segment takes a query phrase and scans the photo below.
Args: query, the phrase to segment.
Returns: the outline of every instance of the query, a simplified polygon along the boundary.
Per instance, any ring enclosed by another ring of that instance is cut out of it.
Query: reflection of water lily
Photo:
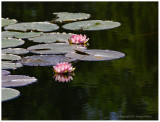
[[[55,74],[56,73],[70,73],[74,71],[76,69],[72,67],[71,63],[65,62],[62,63],[59,63],[55,66],[53,66]]]
[[[54,75],[55,81],[62,82],[71,82],[69,81],[73,80],[72,74],[65,74],[67,75],[63,74],[56,74]]]
[[[85,34],[84,36],[80,34],[81,35],[79,35],[73,34],[75,35],[71,35],[71,37],[69,39],[69,43],[72,44],[86,44],[88,42],[89,38],[88,37],[87,39]]]

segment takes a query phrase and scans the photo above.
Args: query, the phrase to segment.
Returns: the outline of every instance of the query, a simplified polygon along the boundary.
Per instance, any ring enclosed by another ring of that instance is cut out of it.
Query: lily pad
[[[16,55],[10,54],[2,54],[1,57],[2,55],[2,60],[7,60],[11,61],[16,60],[20,60],[21,58],[21,57]]]
[[[2,87],[16,87],[25,86],[33,83],[37,81],[38,80],[34,77],[32,77],[21,75],[8,75],[6,76],[2,76]]]
[[[19,46],[24,44],[24,41],[20,39],[6,38],[7,39],[3,38],[2,39],[2,48],[15,47]]]
[[[79,20],[88,19],[90,16],[90,14],[82,13],[76,13],[62,12],[55,12],[57,13],[52,13],[58,17],[53,21],[56,22],[61,22],[59,23],[70,21],[75,21]]]
[[[68,62],[75,61],[75,59],[66,58],[64,55],[35,55],[33,56],[28,56],[21,59],[20,61],[23,65],[30,66],[52,66],[58,64],[56,63],[64,62]]]
[[[20,92],[17,90],[10,88],[2,88],[2,102],[6,101],[11,100],[18,97],[19,95],[20,97]]]
[[[12,25],[10,25],[4,28],[5,30],[16,31],[20,31],[24,32],[31,31],[42,31],[43,32],[54,31],[60,28],[59,27],[59,26],[55,24],[52,24],[48,22],[31,22],[29,23],[19,23]]]
[[[10,71],[5,70],[1,70],[2,76],[9,75],[10,73]]]
[[[44,33],[42,32],[19,32],[7,31],[3,31],[2,34],[2,38],[12,38],[10,37],[17,38],[24,38],[22,39],[27,38],[36,37],[41,35]]]
[[[121,58],[125,56],[125,54],[117,51],[107,50],[100,50],[95,49],[91,50],[82,50],[75,52],[71,52],[65,55],[66,57],[70,58],[74,58],[78,60],[89,61],[104,61],[117,59]]]
[[[5,18],[1,18],[1,22],[2,22],[1,26],[3,27],[4,26],[11,25],[17,23],[17,20],[13,19]]]
[[[74,51],[74,47],[69,44],[61,43],[53,43],[49,44],[41,44],[29,47],[30,48],[27,48],[30,52],[38,54],[65,54],[69,52],[73,52]]]
[[[4,61],[1,62],[2,66],[1,64],[2,68],[2,69],[7,70],[19,68],[23,66],[21,63],[12,63]]]
[[[65,29],[72,30],[81,30],[88,31],[101,30],[105,30],[115,28],[121,25],[119,22],[108,21],[98,20],[88,20],[90,21],[85,21],[75,22],[63,25],[62,27]]]
[[[8,49],[3,49],[2,52],[4,54],[19,54],[17,55],[21,54],[25,54],[29,53],[29,51],[23,48],[6,48]]]

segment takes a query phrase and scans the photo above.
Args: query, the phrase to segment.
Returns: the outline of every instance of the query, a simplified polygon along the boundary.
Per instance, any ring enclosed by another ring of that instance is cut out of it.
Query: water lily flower
[[[76,34],[75,34],[71,35],[71,36],[68,41],[69,41],[70,44],[86,44],[88,42],[89,38],[86,38],[86,35],[83,36],[82,34],[78,35]]]
[[[72,74],[67,75],[61,74],[56,74],[54,75],[55,81],[62,82],[69,82],[74,79],[73,78],[71,75]]]
[[[72,67],[71,63],[65,62],[61,62],[63,63],[59,63],[55,66],[53,66],[55,74],[56,73],[70,73],[74,71],[76,69]]]

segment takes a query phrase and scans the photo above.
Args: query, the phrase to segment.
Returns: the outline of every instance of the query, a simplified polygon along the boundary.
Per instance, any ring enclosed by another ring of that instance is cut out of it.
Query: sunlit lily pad
[[[72,52],[74,48],[74,47],[68,44],[62,43],[53,43],[49,44],[41,44],[29,47],[30,48],[27,48],[30,52],[38,54],[65,54],[69,52]]]
[[[2,98],[1,98],[3,103],[5,101],[11,100],[18,97],[19,95],[20,97],[20,92],[17,90],[10,88],[2,88]]]
[[[1,62],[2,66],[1,64],[2,68],[2,69],[7,70],[19,68],[23,66],[21,63],[14,63],[3,61]]]
[[[43,32],[19,32],[7,31],[3,31],[2,34],[2,38],[12,38],[10,37],[17,38],[28,38],[35,37],[39,36],[43,34]]]
[[[17,23],[17,20],[13,19],[3,18],[1,18],[1,22],[2,22],[1,26],[3,27],[4,26],[11,25]]]
[[[2,52],[3,54],[7,53],[5,54],[19,54],[17,55],[21,54],[25,54],[29,53],[29,51],[23,48],[6,48],[8,49],[3,49]]]
[[[2,48],[15,47],[19,46],[24,44],[24,41],[20,39],[18,39],[6,38],[8,39],[2,38]]]
[[[10,71],[5,70],[1,70],[2,76],[9,75],[10,73]]]
[[[2,55],[2,60],[7,60],[11,61],[16,60],[20,60],[21,58],[21,57],[16,55],[10,54],[2,54],[1,57]]]
[[[6,76],[2,76],[2,87],[16,87],[25,86],[33,83],[37,81],[38,80],[34,77],[32,77],[21,75],[8,75]]]
[[[74,21],[80,20],[87,19],[90,17],[90,14],[82,13],[76,13],[62,12],[55,12],[57,13],[52,13],[58,17],[53,21],[56,22],[61,22]]]
[[[101,30],[105,30],[115,28],[121,25],[119,22],[108,21],[98,20],[88,20],[90,21],[85,21],[75,22],[63,25],[62,27],[65,29],[72,30],[82,30],[86,31],[84,30],[88,31]]]
[[[23,65],[30,66],[52,66],[58,64],[56,63],[64,62],[68,62],[75,61],[75,59],[66,58],[64,55],[35,55],[33,56],[28,56],[21,59],[20,61]]]
[[[66,57],[70,58],[74,58],[78,60],[89,61],[104,61],[117,59],[121,58],[125,56],[125,54],[117,51],[107,50],[100,50],[95,49],[91,50],[83,50],[75,52],[71,52],[65,55]]]
[[[30,31],[40,31],[44,32],[53,31],[59,29],[59,26],[55,25],[57,24],[52,24],[48,22],[31,22],[29,23],[19,23],[12,25],[10,25],[4,28],[5,30],[16,31],[21,31],[25,32]]]

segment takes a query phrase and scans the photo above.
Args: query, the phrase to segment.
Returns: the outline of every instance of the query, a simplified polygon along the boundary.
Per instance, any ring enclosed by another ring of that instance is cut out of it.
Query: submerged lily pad
[[[104,61],[117,59],[121,58],[125,56],[125,54],[117,51],[107,50],[100,50],[95,49],[91,50],[82,50],[75,52],[71,52],[65,55],[66,57],[70,58],[74,58],[78,60],[89,61]]]
[[[25,32],[30,31],[40,31],[44,32],[53,31],[59,29],[59,26],[55,24],[52,24],[48,22],[31,22],[29,23],[20,23],[12,25],[10,25],[4,28],[6,30],[8,30],[13,31],[11,30],[16,31],[21,31]]]
[[[80,20],[87,19],[90,17],[90,14],[82,13],[76,13],[62,12],[57,12],[52,14],[57,15],[57,18],[53,21],[56,22],[61,22],[74,21]]]
[[[21,63],[12,63],[4,61],[1,62],[2,69],[7,70],[19,68],[23,66]]]
[[[19,95],[20,97],[20,92],[17,90],[10,88],[2,88],[2,102],[6,101],[11,100],[18,97]]]
[[[119,22],[108,21],[96,20],[88,20],[90,21],[85,21],[75,22],[63,25],[62,27],[65,29],[72,30],[85,30],[83,31],[87,30],[85,31],[89,30],[87,31],[101,30],[105,30],[115,28],[121,25]]]
[[[28,85],[37,81],[38,80],[34,77],[32,77],[21,75],[8,75],[6,76],[2,76],[2,87],[17,87],[24,86]]]
[[[2,48],[14,47],[19,46],[24,44],[24,41],[20,39],[6,38],[7,39],[3,38],[2,39]]]
[[[8,49],[3,49],[2,52],[4,54],[25,54],[29,53],[29,51],[23,48],[6,48]]]
[[[1,70],[2,76],[9,75],[10,73],[10,71],[5,70]]]
[[[3,31],[2,34],[2,38],[12,38],[10,37],[17,38],[28,38],[35,37],[39,36],[43,34],[43,32],[19,32],[7,31]]]
[[[21,58],[21,57],[16,55],[10,54],[2,54],[1,57],[2,55],[2,60],[7,60],[11,61],[16,60],[20,60]]]
[[[3,27],[4,26],[11,25],[17,23],[17,20],[13,19],[3,18],[1,18],[1,22],[2,22],[1,26]]]
[[[68,62],[75,61],[75,59],[66,58],[64,55],[35,55],[33,56],[28,56],[21,59],[20,61],[23,65],[30,66],[52,66],[58,64],[56,63],[64,62]]]

